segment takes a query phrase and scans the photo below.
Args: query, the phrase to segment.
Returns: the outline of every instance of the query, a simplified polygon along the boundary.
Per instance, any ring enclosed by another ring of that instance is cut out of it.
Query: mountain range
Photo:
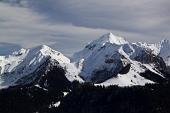
[[[63,71],[63,77],[58,77],[63,79],[68,82],[79,81],[80,83],[89,82],[95,85],[100,85],[104,86],[117,85],[122,87],[126,86],[130,86],[150,84],[155,84],[159,83],[166,82],[167,74],[170,74],[170,44],[169,40],[163,40],[157,43],[153,44],[149,44],[141,42],[132,43],[128,41],[121,37],[112,34],[112,33],[108,33],[89,43],[85,48],[78,52],[74,53],[72,57],[68,58],[61,53],[45,45],[40,46],[29,49],[21,49],[12,53],[11,55],[0,56],[0,89],[6,88],[14,86],[33,85],[44,88],[48,87],[48,81],[49,83],[48,74],[55,70],[57,72],[61,70]]]

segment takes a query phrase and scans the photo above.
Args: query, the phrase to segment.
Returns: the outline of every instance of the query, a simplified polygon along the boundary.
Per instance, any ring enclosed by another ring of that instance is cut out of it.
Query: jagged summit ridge
[[[91,44],[96,44],[105,45],[106,43],[110,43],[119,45],[123,44],[128,43],[124,38],[114,35],[110,32],[111,33],[108,33],[102,36],[98,39],[93,41]]]
[[[41,45],[33,48],[27,49],[22,49],[13,53],[13,54],[5,56],[0,56],[0,88],[4,88],[10,86],[16,85],[15,82],[23,78],[31,75],[33,77],[37,75],[32,75],[35,71],[40,70],[42,65],[48,65],[44,62],[49,61],[52,65],[56,63],[60,67],[65,71],[65,75],[68,80],[71,81],[77,80],[81,82],[92,82],[99,85],[103,85],[107,86],[112,85],[124,86],[143,85],[147,83],[156,83],[155,79],[152,80],[152,77],[148,78],[141,75],[143,73],[147,72],[154,73],[157,78],[165,79],[164,75],[161,71],[165,71],[166,68],[165,63],[168,67],[170,64],[170,52],[168,52],[170,49],[170,45],[168,40],[164,40],[157,44],[137,43],[131,43],[127,41],[123,38],[112,34],[113,33],[108,33],[104,35],[88,44],[84,49],[74,54],[70,59],[65,56],[61,53],[45,45]]]
[[[162,74],[163,75],[159,70],[163,69],[164,68],[164,64],[160,57],[160,52],[159,47],[154,44],[149,44],[140,42],[138,43],[131,43],[120,37],[116,36],[111,33],[108,33],[97,39],[88,44],[84,49],[79,52],[75,53],[72,58],[72,62],[76,64],[77,68],[79,68],[80,72],[80,76],[84,78],[85,80],[94,82],[99,83],[103,83],[103,85],[111,85],[109,84],[122,86],[137,85],[143,85],[147,83],[153,83],[153,81],[141,76],[141,73],[144,73],[149,70],[150,71],[163,78]],[[129,71],[125,74],[119,74],[124,67],[129,67]],[[102,82],[106,80],[107,82]],[[164,61],[166,64],[167,62]]]
[[[22,49],[13,53],[13,54],[6,56],[1,56],[0,59],[0,88],[5,88],[10,86],[17,85],[16,82],[21,79],[28,76],[32,76],[33,73],[37,72],[36,71],[41,69],[42,65],[48,65],[47,62],[51,63],[52,64],[57,62],[59,66],[67,71],[65,76],[70,80],[68,81],[78,80],[82,81],[81,80],[77,75],[78,75],[76,69],[73,64],[70,63],[70,59],[66,57],[61,53],[52,49],[49,47],[45,45],[41,45],[30,49]],[[36,75],[35,75],[32,77],[36,77]],[[41,70],[44,71],[45,73],[45,70]]]
[[[119,45],[128,43],[124,38],[114,35],[110,32],[111,33],[106,34],[101,37],[101,39],[105,40],[106,42],[110,42],[110,43]]]
[[[96,51],[109,45],[115,45],[115,48],[121,45],[127,44],[130,43],[123,38],[115,35],[110,32],[110,33],[105,34],[99,38],[95,40],[94,40],[87,45],[86,45],[84,49],[78,52],[77,52],[74,54],[73,55],[71,59],[72,61],[79,60],[83,57],[83,58],[87,58],[88,56],[93,55],[94,51]]]

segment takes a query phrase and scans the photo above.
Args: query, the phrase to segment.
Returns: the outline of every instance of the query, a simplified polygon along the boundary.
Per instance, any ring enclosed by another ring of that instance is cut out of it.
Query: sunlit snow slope
[[[166,79],[164,72],[168,72],[169,68],[169,59],[170,53],[169,51],[170,45],[168,40],[164,40],[156,44],[150,44],[138,42],[139,43],[131,43],[127,41],[123,38],[116,36],[111,33],[108,33],[97,39],[88,44],[83,50],[74,54],[71,60],[58,51],[56,51],[45,45],[44,45],[29,49],[22,49],[13,53],[14,54],[4,56],[0,56],[0,88],[6,88],[10,86],[20,85],[24,82],[17,82],[23,80],[23,78],[32,78],[30,79],[25,79],[24,84],[31,83],[36,79],[37,75],[42,76],[46,73],[46,68],[41,67],[47,67],[48,63],[59,66],[65,71],[65,75],[67,79],[71,82],[75,80],[82,82],[91,82],[97,85],[103,85],[107,86],[111,85],[126,86],[140,85],[144,85],[148,83],[159,83]],[[45,73],[38,73],[43,72]]]
[[[75,66],[70,63],[70,60],[61,53],[52,49],[49,47],[45,45],[44,45],[29,49],[21,49],[20,51],[16,52],[15,51],[12,55],[4,56],[0,56],[0,87],[6,87],[14,85],[18,85],[15,83],[20,79],[33,73],[38,70],[40,66],[44,64],[46,61],[50,60],[51,62],[53,61],[57,61],[61,67],[62,67],[67,70],[66,77],[71,81],[75,80],[79,80],[81,81],[77,75],[78,75]]]
[[[149,44],[138,42],[140,43],[131,43],[122,38],[118,36],[112,35],[114,34],[110,33],[104,35],[98,39],[93,41],[86,46],[83,50],[74,54],[72,58],[72,62],[74,62],[79,70],[80,74],[85,80],[94,82],[98,84],[107,85],[105,86],[112,85],[126,86],[139,85],[144,85],[147,83],[152,83],[157,82],[150,79],[146,79],[148,78],[140,75],[144,72],[149,71],[163,78],[164,78],[163,74],[161,72],[165,66],[164,62],[166,62],[166,66],[168,64],[167,60],[163,57],[164,61],[161,59],[162,55],[165,56],[160,52],[164,50],[159,48],[162,47],[162,44]],[[122,72],[122,70],[126,71],[128,72]]]

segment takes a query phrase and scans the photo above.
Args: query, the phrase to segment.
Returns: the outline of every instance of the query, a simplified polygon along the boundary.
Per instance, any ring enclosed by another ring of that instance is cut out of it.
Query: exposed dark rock
[[[140,74],[141,76],[145,78],[160,84],[168,82],[167,81],[167,79],[150,71],[151,70],[149,70],[145,71],[145,72]]]
[[[132,64],[127,64],[126,66],[122,68],[122,70],[118,73],[121,74],[127,74],[129,72],[131,65]]]

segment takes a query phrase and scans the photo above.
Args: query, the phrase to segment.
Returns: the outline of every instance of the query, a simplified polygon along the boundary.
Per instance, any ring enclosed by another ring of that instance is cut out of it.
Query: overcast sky
[[[0,54],[4,54],[3,47],[17,49],[21,47],[29,48],[38,45],[45,44],[49,45],[55,49],[64,53],[69,56],[74,52],[80,50],[84,46],[90,41],[95,39],[106,33],[111,32],[114,34],[124,37],[129,41],[133,42],[138,41],[145,41],[151,43],[157,42],[163,39],[170,39],[170,0],[21,0],[20,5],[12,5],[8,3],[0,2]],[[1,0],[4,1],[10,1],[14,2],[17,0]],[[7,49],[8,51],[11,49]]]

